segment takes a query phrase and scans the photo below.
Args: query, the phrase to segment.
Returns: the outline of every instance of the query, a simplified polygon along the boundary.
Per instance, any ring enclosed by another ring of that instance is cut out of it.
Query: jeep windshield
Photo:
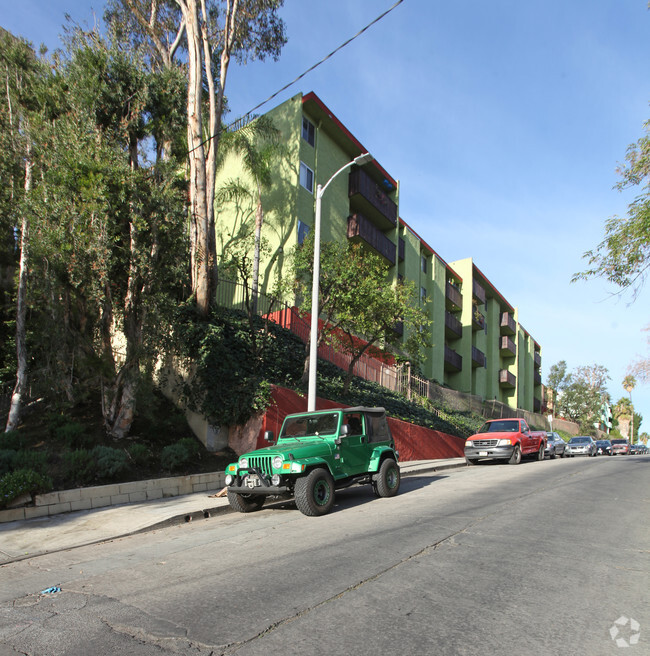
[[[297,416],[287,418],[282,428],[279,438],[297,439],[302,437],[319,436],[317,437],[336,435],[338,427],[339,413],[326,413],[322,414]]]
[[[519,429],[519,422],[516,420],[499,420],[485,423],[477,433],[503,432],[517,432]]]

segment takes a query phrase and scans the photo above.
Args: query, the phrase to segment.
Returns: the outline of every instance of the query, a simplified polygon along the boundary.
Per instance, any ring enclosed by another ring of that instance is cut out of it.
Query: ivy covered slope
[[[266,407],[270,397],[270,385],[275,384],[299,390],[305,355],[305,345],[290,331],[256,316],[249,316],[244,313],[220,308],[204,321],[191,308],[185,311],[183,326],[179,334],[182,353],[195,368],[195,376],[185,390],[185,398],[190,407],[210,418],[215,425],[242,424],[256,412]],[[461,437],[472,434],[483,423],[483,418],[477,415],[435,407],[428,400],[424,406],[376,384],[355,377],[346,393],[345,388],[346,372],[332,364],[318,360],[318,396],[347,405],[384,406],[389,416]]]

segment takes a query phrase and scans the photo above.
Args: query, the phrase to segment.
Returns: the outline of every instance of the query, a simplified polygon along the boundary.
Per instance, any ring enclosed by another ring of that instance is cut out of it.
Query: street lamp
[[[634,388],[634,385],[628,383],[625,387],[626,391],[628,391],[630,400],[631,419],[630,422],[630,448],[634,441],[634,409],[632,404],[631,393]]]
[[[327,188],[334,178],[354,164],[361,166],[373,160],[373,156],[367,152],[358,156],[335,172],[324,185],[317,184],[315,211],[314,238],[313,275],[312,287],[309,364],[308,391],[308,411],[314,411],[316,406],[317,345],[318,337],[319,299],[320,259],[321,202],[322,196]]]

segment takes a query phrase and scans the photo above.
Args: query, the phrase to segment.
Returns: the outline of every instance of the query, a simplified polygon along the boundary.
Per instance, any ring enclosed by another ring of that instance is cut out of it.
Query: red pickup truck
[[[531,431],[524,419],[516,418],[514,419],[497,419],[487,421],[476,434],[472,435],[466,440],[464,452],[467,464],[476,465],[480,459],[495,459],[506,460],[511,464],[519,464],[524,455],[535,455],[537,460],[544,460],[544,453],[546,446],[546,431]]]

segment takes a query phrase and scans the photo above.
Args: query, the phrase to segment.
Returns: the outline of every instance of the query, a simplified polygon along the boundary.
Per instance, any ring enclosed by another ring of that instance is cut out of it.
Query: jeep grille
[[[255,456],[248,458],[249,464],[249,469],[254,468],[259,469],[263,473],[268,475],[272,475],[272,456]]]

